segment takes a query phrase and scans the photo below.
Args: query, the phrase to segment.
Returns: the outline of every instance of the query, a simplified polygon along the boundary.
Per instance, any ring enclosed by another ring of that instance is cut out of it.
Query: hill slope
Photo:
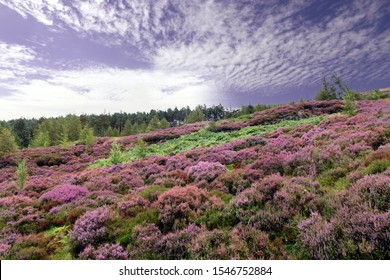
[[[220,122],[210,127],[207,122],[116,139],[100,138],[91,148],[79,146],[26,149],[10,155],[0,160],[0,257],[8,259],[68,259],[73,258],[96,259],[287,259],[389,259],[390,229],[390,103],[385,101],[361,101],[357,104],[358,114],[354,116],[343,115],[341,101],[310,102],[278,107],[251,115],[244,119]],[[16,182],[17,161],[26,159],[28,176],[23,189],[18,189]],[[118,143],[116,151],[111,148],[114,141]]]

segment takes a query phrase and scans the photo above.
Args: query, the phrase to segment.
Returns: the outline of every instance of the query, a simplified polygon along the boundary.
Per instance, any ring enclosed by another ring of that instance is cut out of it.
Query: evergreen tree
[[[162,120],[160,122],[160,128],[162,129],[166,129],[170,127],[170,125],[166,118],[162,118]]]
[[[121,136],[126,136],[134,134],[133,133],[133,126],[131,124],[130,120],[126,120],[125,125],[124,123],[124,127],[121,134],[123,135]]]
[[[17,169],[15,173],[16,177],[17,177],[16,182],[17,185],[19,190],[22,190],[24,187],[27,176],[27,165],[25,159],[18,164]]]
[[[141,137],[139,137],[137,143],[137,144],[133,149],[134,154],[137,159],[142,159],[146,157],[147,153],[147,148],[146,144]]]
[[[86,126],[81,130],[80,137],[80,141],[85,145],[86,149],[90,149],[88,148],[94,143],[96,138],[94,135],[93,128],[89,127],[90,126]]]
[[[8,128],[4,127],[0,129],[0,156],[2,156],[17,149],[17,146],[16,141],[14,136]]]
[[[205,120],[205,117],[203,112],[201,108],[201,107],[197,106],[195,110],[190,113],[185,120],[185,122],[188,124],[203,121]]]
[[[141,132],[141,129],[138,123],[136,122],[135,122],[132,127],[132,135],[137,134]]]
[[[79,118],[75,115],[68,115],[65,117],[64,124],[64,133],[66,136],[67,140],[72,142],[76,141],[80,139],[81,126],[81,122]]]
[[[160,128],[160,124],[158,118],[156,116],[152,116],[154,117],[152,118],[149,124],[150,130],[150,131],[157,130]]]

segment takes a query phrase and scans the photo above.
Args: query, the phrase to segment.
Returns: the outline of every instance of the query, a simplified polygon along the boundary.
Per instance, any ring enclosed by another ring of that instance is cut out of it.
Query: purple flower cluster
[[[77,220],[74,225],[73,230],[70,235],[70,241],[82,247],[84,247],[90,244],[95,244],[99,242],[105,238],[108,232],[107,225],[111,215],[108,207],[102,207],[86,213]]]
[[[116,243],[117,244],[105,244],[100,246],[96,249],[91,245],[90,244],[79,254],[79,258],[83,260],[124,260],[128,259],[128,254],[123,248],[123,247]]]
[[[72,201],[81,199],[89,194],[89,192],[86,188],[78,186],[72,185],[62,185],[64,186],[60,186],[56,187],[50,191],[45,193],[41,196],[41,199],[44,200],[53,201],[61,203],[67,203]]]
[[[218,162],[208,162],[200,161],[200,162],[193,166],[188,169],[188,176],[195,182],[199,182],[204,180],[210,183],[220,175],[226,172],[226,167],[220,163]]]

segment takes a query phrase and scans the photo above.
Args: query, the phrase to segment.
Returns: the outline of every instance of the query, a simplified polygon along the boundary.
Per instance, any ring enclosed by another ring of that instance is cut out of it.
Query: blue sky
[[[135,112],[172,107],[195,106],[199,104],[216,105],[220,103],[227,107],[236,107],[252,103],[280,103],[313,97],[319,88],[322,77],[336,71],[352,88],[360,91],[390,86],[390,2],[386,0],[362,1],[332,1],[326,0],[312,1],[294,0],[290,1],[220,0],[195,1],[177,0],[145,0],[141,1],[121,0],[0,0],[0,119],[65,115],[71,113]]]

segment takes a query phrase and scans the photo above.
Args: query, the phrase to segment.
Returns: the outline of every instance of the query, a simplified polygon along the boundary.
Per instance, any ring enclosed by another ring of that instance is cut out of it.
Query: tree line
[[[21,118],[8,121],[0,121],[0,142],[5,147],[0,147],[0,151],[7,152],[14,150],[18,147],[22,148],[33,147],[45,147],[57,145],[67,145],[73,143],[83,143],[87,145],[91,144],[95,137],[114,137],[125,136],[178,126],[201,121],[217,121],[223,119],[236,117],[269,108],[272,106],[260,104],[255,106],[251,105],[243,106],[239,109],[229,109],[225,108],[221,105],[207,107],[206,105],[198,106],[194,109],[187,107],[162,110],[150,110],[150,112],[143,112],[131,113],[121,112],[110,114],[83,114],[79,116],[71,114],[63,117],[32,119]]]

